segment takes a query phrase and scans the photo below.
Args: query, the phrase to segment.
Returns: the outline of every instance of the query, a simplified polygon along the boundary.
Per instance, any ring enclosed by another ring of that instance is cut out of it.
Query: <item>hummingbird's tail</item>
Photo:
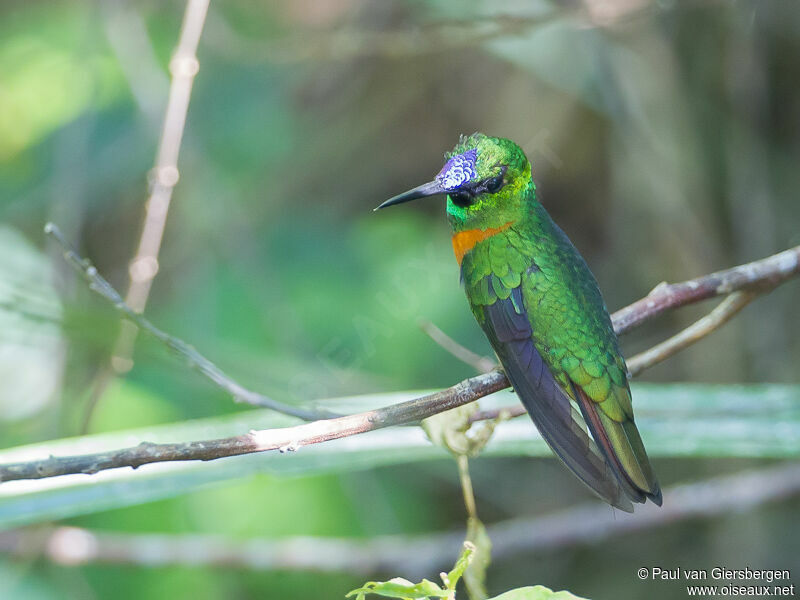
[[[603,412],[581,387],[573,383],[571,387],[592,436],[628,497],[635,502],[644,502],[647,497],[660,507],[662,503],[662,493],[652,469],[639,433],[632,418],[619,422],[612,419]]]

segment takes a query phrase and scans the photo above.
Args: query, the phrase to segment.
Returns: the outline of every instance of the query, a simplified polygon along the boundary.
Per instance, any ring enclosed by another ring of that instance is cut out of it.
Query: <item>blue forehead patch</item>
[[[468,182],[477,177],[476,161],[477,159],[477,150],[474,148],[461,154],[456,155],[450,158],[436,177],[446,191],[450,191],[458,188]]]

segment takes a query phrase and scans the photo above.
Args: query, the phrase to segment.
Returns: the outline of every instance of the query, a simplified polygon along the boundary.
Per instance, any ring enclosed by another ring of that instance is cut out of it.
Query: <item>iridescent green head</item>
[[[455,231],[496,227],[518,221],[524,214],[527,203],[533,200],[534,187],[532,182],[530,164],[520,147],[509,139],[488,137],[480,132],[467,137],[462,137],[453,150],[446,155],[447,161],[434,180],[394,197],[380,205],[378,209],[419,198],[446,194],[448,217]]]

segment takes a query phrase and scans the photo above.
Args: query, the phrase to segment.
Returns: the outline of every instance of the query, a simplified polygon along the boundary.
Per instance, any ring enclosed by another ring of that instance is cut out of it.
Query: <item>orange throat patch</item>
[[[511,227],[512,221],[495,228],[466,230],[457,233],[452,236],[452,242],[454,251],[459,267],[466,253],[473,249],[478,242],[485,240]]]

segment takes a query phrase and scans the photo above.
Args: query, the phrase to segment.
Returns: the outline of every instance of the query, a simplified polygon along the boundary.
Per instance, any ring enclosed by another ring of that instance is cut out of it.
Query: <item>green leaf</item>
[[[475,550],[474,544],[469,541],[465,541],[463,545],[463,550],[456,562],[453,569],[443,577],[447,589],[451,591],[455,589],[458,582],[462,576],[468,569],[474,556]]]
[[[530,586],[511,590],[489,600],[587,600],[574,595],[569,592],[565,591],[554,592],[548,588],[540,586]]]
[[[425,579],[416,584],[401,578],[394,578],[386,582],[368,582],[362,587],[348,593],[346,597],[356,596],[358,600],[362,600],[366,594],[373,594],[385,597],[407,600],[427,599],[431,597],[438,598],[446,598],[450,592],[443,589],[435,583]]]
[[[469,564],[463,574],[464,583],[471,600],[482,600],[488,597],[485,584],[486,573],[491,561],[491,552],[492,546],[491,541],[482,522],[474,517],[469,517],[467,523],[467,540],[476,548]]]
[[[465,542],[464,547],[453,568],[449,573],[441,575],[445,586],[444,588],[424,578],[420,583],[415,584],[403,578],[394,578],[386,582],[368,582],[361,587],[348,593],[346,597],[356,596],[358,600],[362,600],[366,594],[374,594],[386,597],[410,600],[433,598],[441,598],[454,599],[456,586],[459,580],[469,567],[476,547],[470,542]]]

